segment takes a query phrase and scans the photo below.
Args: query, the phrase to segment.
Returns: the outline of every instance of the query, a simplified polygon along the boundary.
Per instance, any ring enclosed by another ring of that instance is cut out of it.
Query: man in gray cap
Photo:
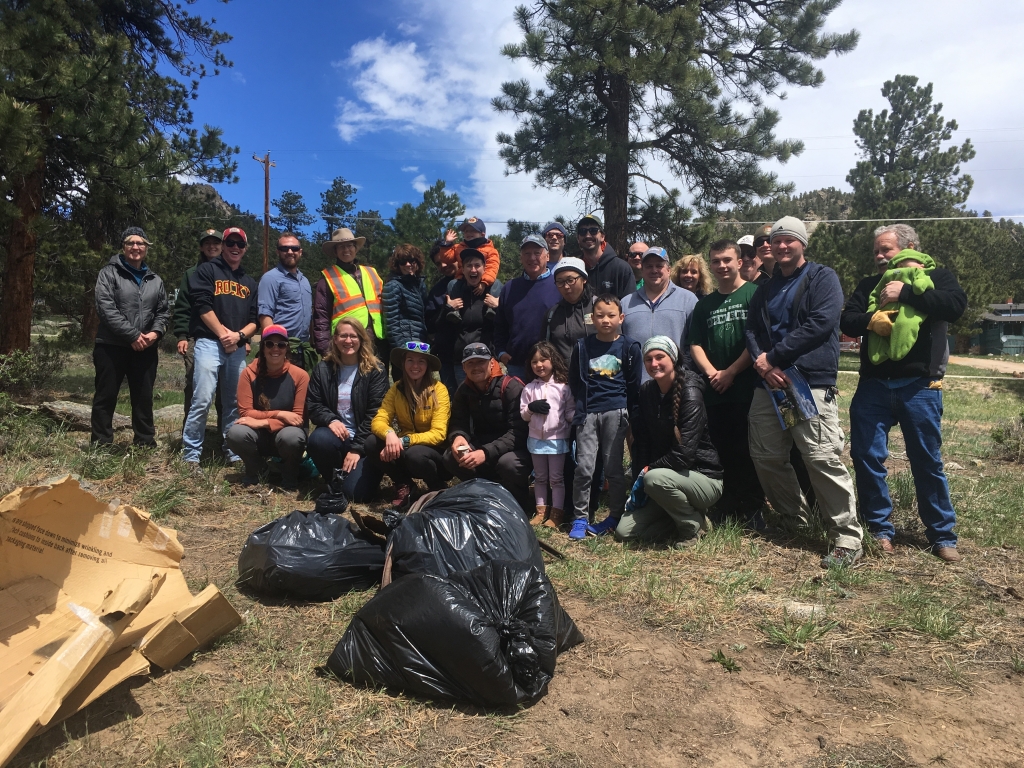
[[[563,225],[556,221],[551,221],[546,224],[541,231],[542,236],[546,242],[549,254],[549,265],[552,267],[560,261],[564,255],[567,235],[567,231]]]
[[[750,453],[762,486],[773,508],[784,518],[798,525],[807,525],[810,508],[788,457],[794,444],[804,459],[821,512],[829,522],[830,551],[821,561],[822,567],[854,565],[861,557],[863,532],[857,518],[853,484],[841,457],[845,437],[839,422],[836,384],[839,358],[838,327],[844,299],[837,275],[832,269],[806,260],[807,231],[802,221],[789,215],[775,222],[771,230],[771,248],[777,267],[771,279],[757,291],[751,299],[745,331],[747,348],[762,383],[755,391],[749,414]],[[798,373],[808,384],[817,413],[784,429],[771,392],[789,388]]]

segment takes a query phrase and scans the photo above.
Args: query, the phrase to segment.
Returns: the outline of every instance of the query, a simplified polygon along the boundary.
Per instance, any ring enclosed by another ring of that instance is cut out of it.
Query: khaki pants
[[[721,498],[723,487],[722,480],[711,479],[696,471],[677,472],[670,469],[650,469],[644,477],[644,489],[648,496],[648,501],[644,506],[622,515],[615,533],[616,538],[623,540],[653,541],[683,539],[693,539],[706,524],[705,512]]]
[[[845,438],[839,422],[837,402],[825,403],[825,389],[811,389],[818,411],[818,416],[783,430],[768,392],[761,387],[756,387],[749,414],[749,438],[750,452],[762,487],[773,508],[782,516],[799,525],[807,525],[810,510],[789,459],[791,449],[795,445],[804,460],[819,508],[829,524],[829,537],[834,546],[855,550],[860,549],[863,533],[857,517],[853,483],[847,469],[840,458]]]

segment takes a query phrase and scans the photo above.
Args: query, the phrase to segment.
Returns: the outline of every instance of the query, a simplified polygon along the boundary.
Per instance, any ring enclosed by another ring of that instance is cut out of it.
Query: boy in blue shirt
[[[569,535],[570,539],[582,539],[587,535],[590,494],[598,451],[603,459],[605,475],[609,483],[609,517],[593,529],[598,533],[614,530],[624,510],[627,488],[623,464],[624,443],[631,416],[637,408],[643,365],[640,343],[619,334],[623,316],[621,301],[612,294],[603,294],[594,300],[592,318],[596,333],[578,340],[573,350],[569,371],[569,384],[576,401],[574,424],[576,428],[576,467],[573,486],[574,519]]]

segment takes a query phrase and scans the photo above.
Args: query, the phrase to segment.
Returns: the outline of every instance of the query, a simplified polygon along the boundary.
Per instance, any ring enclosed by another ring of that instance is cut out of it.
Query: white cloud
[[[411,185],[415,191],[421,194],[431,187],[428,183],[424,174],[420,174],[411,180]]]
[[[420,170],[417,166],[405,166],[401,168],[401,172],[416,173]]]
[[[235,82],[240,84],[244,86],[247,82],[244,74],[237,70],[232,69],[231,73],[231,77]]]

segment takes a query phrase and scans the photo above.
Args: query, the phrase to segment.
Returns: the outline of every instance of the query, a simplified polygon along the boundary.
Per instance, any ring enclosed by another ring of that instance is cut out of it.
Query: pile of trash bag
[[[359,685],[389,688],[432,699],[453,699],[487,707],[506,707],[533,701],[545,694],[554,673],[556,655],[584,641],[582,634],[558,602],[555,590],[546,576],[540,549],[523,511],[506,489],[496,483],[479,479],[467,481],[441,493],[408,514],[386,518],[393,527],[388,537],[388,564],[392,580],[358,611],[326,664],[337,677]]]
[[[384,568],[385,554],[382,547],[340,515],[295,511],[286,516],[260,527],[250,535],[239,556],[237,586],[269,597],[316,601],[332,600],[349,591],[367,589],[380,583]]]

